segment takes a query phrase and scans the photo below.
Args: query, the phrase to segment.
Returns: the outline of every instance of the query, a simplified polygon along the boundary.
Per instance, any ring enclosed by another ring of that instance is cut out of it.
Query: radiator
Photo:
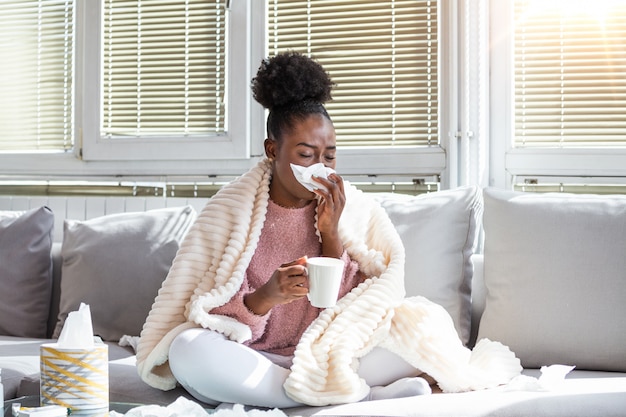
[[[0,211],[23,211],[44,206],[49,207],[54,214],[55,221],[54,232],[54,242],[61,242],[63,237],[63,223],[65,219],[80,220],[86,220],[110,214],[130,212],[137,212],[161,208],[191,205],[199,213],[207,202],[208,198],[153,197],[93,197],[71,196],[0,196]]]

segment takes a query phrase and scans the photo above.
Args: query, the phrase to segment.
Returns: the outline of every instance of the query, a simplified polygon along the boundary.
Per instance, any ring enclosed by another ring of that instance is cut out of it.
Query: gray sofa
[[[288,415],[533,416],[626,416],[626,280],[626,197],[554,194],[525,194],[488,188],[465,187],[416,197],[391,194],[375,194],[392,219],[407,249],[406,286],[408,295],[423,295],[444,306],[451,316],[462,340],[470,346],[483,336],[509,345],[522,361],[525,376],[497,389],[463,393],[437,393],[428,396],[321,407],[301,407],[283,410]],[[77,309],[80,301],[90,305],[94,329],[109,345],[110,401],[169,404],[181,395],[190,398],[181,388],[165,393],[147,386],[137,377],[132,346],[119,346],[132,343],[139,330],[184,234],[205,201],[168,201],[165,208],[152,209],[152,201],[108,203],[117,213],[87,209],[95,203],[89,198],[25,199],[21,197],[0,197],[0,364],[6,399],[39,393],[39,345],[56,339],[68,312]],[[540,367],[555,364],[577,366],[564,380],[540,378]],[[34,237],[23,242],[16,237]]]

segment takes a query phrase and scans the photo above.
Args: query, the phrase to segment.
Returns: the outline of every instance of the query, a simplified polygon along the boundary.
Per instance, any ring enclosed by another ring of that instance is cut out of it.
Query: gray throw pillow
[[[61,253],[63,258],[59,319],[53,337],[59,336],[69,312],[77,310],[82,301],[90,306],[94,333],[106,341],[118,341],[123,335],[138,336],[159,289],[168,272],[182,239],[195,219],[197,212],[190,206],[152,210],[144,212],[114,214],[83,221],[66,220]]]
[[[45,206],[27,211],[0,211],[0,335],[37,338],[46,338],[47,320],[49,313],[52,288],[52,265],[50,253],[53,237],[54,216],[51,210]]]
[[[497,340],[509,346],[521,360],[524,367],[533,368],[554,364],[574,365],[579,369],[626,371],[626,325],[623,319],[626,315],[626,196],[581,195],[552,193],[544,194],[523,193],[488,188],[484,192],[484,277],[486,289],[486,305],[480,324],[478,337]]]
[[[388,193],[380,194],[376,196],[394,224],[403,242],[406,254],[405,269],[405,285],[407,296],[421,295],[443,306],[451,316],[461,340],[465,343],[469,342],[471,314],[471,283],[473,272],[471,257],[477,245],[482,209],[482,195],[478,187],[458,187],[460,188],[415,196]]]

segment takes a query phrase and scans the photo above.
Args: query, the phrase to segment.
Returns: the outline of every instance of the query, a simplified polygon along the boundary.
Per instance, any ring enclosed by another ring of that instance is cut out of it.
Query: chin
[[[318,195],[313,192],[307,190],[299,197],[305,200],[314,201],[312,200],[317,200],[318,196]]]

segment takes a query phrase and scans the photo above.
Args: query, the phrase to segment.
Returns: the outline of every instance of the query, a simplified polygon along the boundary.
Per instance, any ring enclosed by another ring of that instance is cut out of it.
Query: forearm
[[[272,303],[267,297],[263,295],[261,289],[256,291],[248,294],[244,297],[244,304],[248,309],[250,311],[257,315],[262,316],[266,314],[274,307],[275,303]]]
[[[321,255],[329,257],[340,258],[342,255],[344,250],[343,245],[338,235],[338,233],[330,234],[321,233],[322,245],[322,251]]]

